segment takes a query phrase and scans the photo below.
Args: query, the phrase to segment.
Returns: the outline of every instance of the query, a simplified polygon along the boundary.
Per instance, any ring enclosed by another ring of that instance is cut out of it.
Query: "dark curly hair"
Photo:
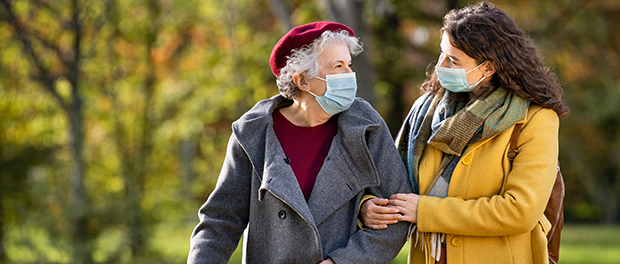
[[[568,116],[569,108],[563,104],[563,90],[559,83],[557,76],[546,67],[543,61],[537,54],[537,50],[530,39],[505,12],[493,6],[489,6],[485,1],[478,4],[452,10],[444,16],[441,33],[447,33],[451,44],[471,57],[479,64],[486,60],[495,66],[496,71],[491,80],[486,86],[480,85],[482,92],[480,96],[487,96],[498,87],[503,86],[509,91],[540,106],[554,110],[561,117]],[[438,80],[434,69],[431,73],[427,74],[428,78],[420,87],[421,91],[435,93],[443,89]]]

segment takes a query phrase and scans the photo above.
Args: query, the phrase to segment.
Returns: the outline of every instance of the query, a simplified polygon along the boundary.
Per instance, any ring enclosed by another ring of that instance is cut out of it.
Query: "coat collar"
[[[291,168],[285,161],[286,157],[274,132],[272,114],[275,110],[292,104],[293,101],[279,95],[259,102],[238,120],[233,123],[233,134],[250,158],[251,162],[261,181],[261,188],[259,192],[259,201],[269,191],[289,205],[301,215],[307,218],[312,223],[319,224],[365,187],[379,185],[379,180],[377,172],[368,149],[366,140],[367,133],[379,127],[381,118],[372,108],[369,104],[361,99],[356,99],[350,109],[339,114],[338,121],[338,132],[333,141],[329,153],[317,178],[313,191],[307,204]]]

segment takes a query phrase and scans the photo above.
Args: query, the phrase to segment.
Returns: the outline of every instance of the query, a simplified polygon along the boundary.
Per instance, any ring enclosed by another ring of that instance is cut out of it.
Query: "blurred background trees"
[[[352,27],[365,46],[365,51],[353,61],[360,88],[358,95],[369,101],[383,116],[394,133],[414,100],[419,96],[418,87],[425,78],[425,73],[438,57],[440,19],[449,9],[463,5],[466,1],[317,0],[313,1],[289,0],[133,0],[0,0],[0,263],[183,263],[182,254],[170,259],[169,250],[188,248],[190,227],[197,222],[196,211],[214,187],[223,159],[231,123],[258,101],[275,95],[278,91],[267,62],[272,46],[292,27],[318,20],[339,21]],[[515,1],[499,0],[494,2],[511,16],[533,39],[548,64],[563,82],[571,115],[561,121],[560,142],[560,159],[567,184],[566,215],[568,222],[618,224],[620,212],[620,33],[615,27],[620,24],[620,1],[534,0]],[[166,245],[169,237],[185,238],[183,245]]]

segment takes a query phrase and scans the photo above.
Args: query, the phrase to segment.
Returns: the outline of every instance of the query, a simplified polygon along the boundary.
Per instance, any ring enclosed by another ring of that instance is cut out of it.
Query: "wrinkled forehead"
[[[347,65],[351,63],[352,58],[349,50],[347,46],[342,44],[331,44],[326,46],[322,53],[317,57],[318,61],[321,66],[329,66],[335,64],[342,63]]]

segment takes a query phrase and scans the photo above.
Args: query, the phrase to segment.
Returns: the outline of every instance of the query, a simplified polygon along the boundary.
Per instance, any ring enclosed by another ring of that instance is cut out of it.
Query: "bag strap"
[[[517,150],[517,143],[519,134],[521,129],[523,125],[523,123],[519,123],[515,125],[511,135],[510,141],[509,150],[507,155],[510,162],[511,161],[512,162],[519,153]]]
[[[565,191],[564,181],[561,173],[558,160],[557,174],[555,182],[548,202],[543,215],[552,222],[553,220],[551,228],[547,236],[548,243],[547,245],[549,256],[549,264],[558,264],[561,235],[561,231],[564,225],[563,206]],[[516,124],[511,135],[508,154],[507,155],[510,162],[512,163],[515,158],[519,153],[517,150],[517,142],[523,123]]]

